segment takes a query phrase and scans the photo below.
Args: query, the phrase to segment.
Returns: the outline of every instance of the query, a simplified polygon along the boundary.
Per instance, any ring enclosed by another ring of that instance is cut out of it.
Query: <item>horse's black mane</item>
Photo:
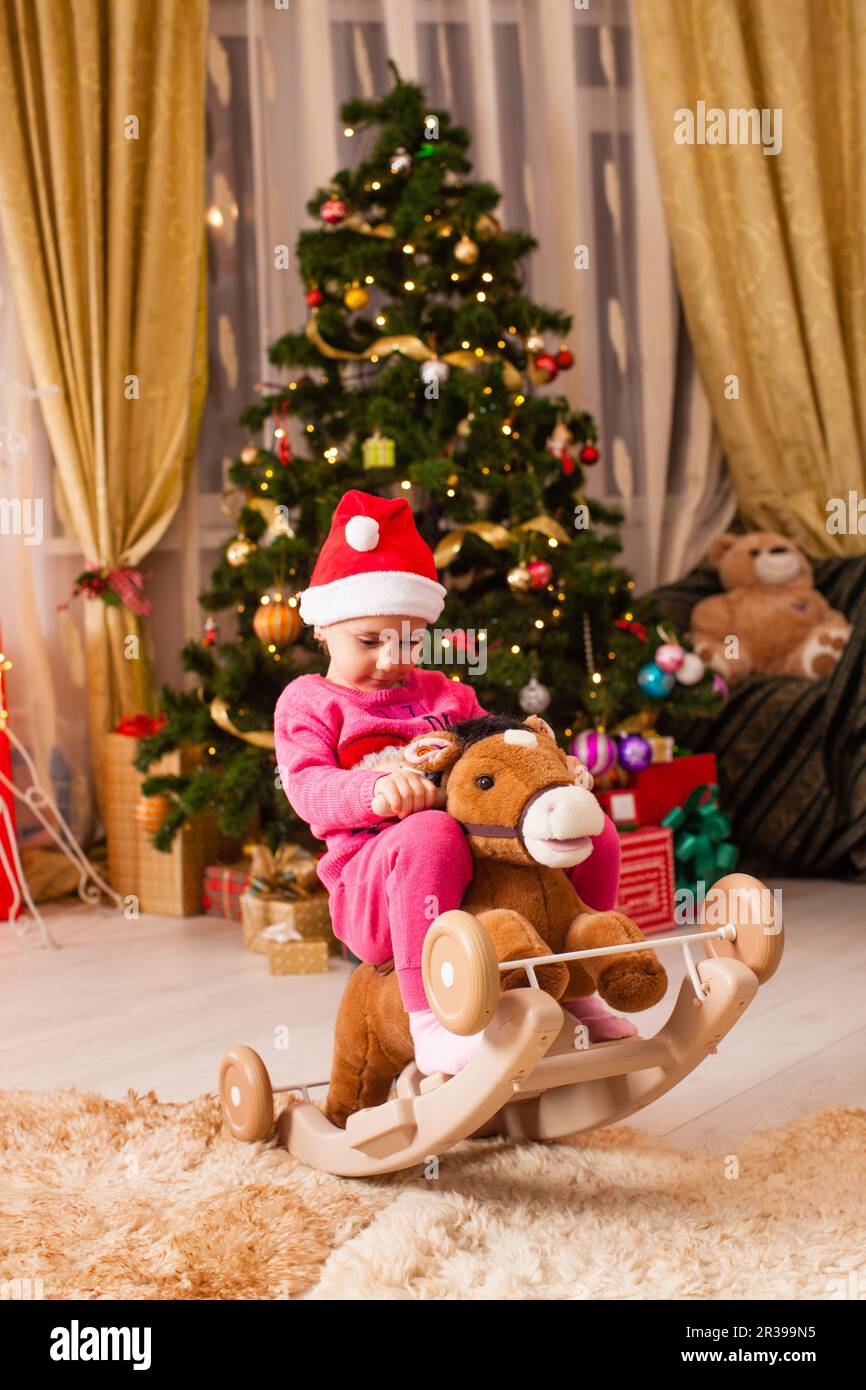
[[[526,728],[523,720],[507,715],[495,713],[490,713],[486,715],[462,721],[452,727],[452,731],[458,735],[464,742],[464,750],[476,741],[507,730]]]

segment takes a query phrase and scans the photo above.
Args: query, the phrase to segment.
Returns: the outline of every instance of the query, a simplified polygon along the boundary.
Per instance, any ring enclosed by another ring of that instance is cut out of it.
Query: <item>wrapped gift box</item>
[[[656,826],[620,832],[621,862],[617,909],[631,917],[647,936],[674,928],[675,888],[673,837],[671,829]]]
[[[716,754],[707,753],[674,757],[670,762],[652,763],[642,770],[631,774],[628,787],[639,795],[640,825],[658,826],[673,808],[684,803],[691,792],[701,785],[718,783]]]
[[[341,945],[333,935],[330,918],[327,893],[322,891],[294,901],[264,895],[248,889],[240,897],[244,943],[247,949],[264,954],[268,951],[267,940],[262,938],[262,932],[268,927],[286,923],[306,941],[324,941],[333,955],[341,953]]]
[[[205,870],[203,905],[206,914],[224,919],[241,922],[242,918],[240,897],[248,886],[250,869],[249,862],[235,865],[208,865]]]
[[[197,766],[203,753],[203,746],[187,746],[164,755],[143,774],[133,766],[139,740],[129,734],[112,732],[105,734],[106,799],[105,819],[108,848],[108,880],[122,897],[137,896],[141,912],[175,916],[197,915],[201,912],[205,864],[219,851],[220,837],[215,817],[207,813],[192,817],[176,835],[169,852],[161,852],[153,846],[149,832],[135,822],[135,809],[142,795],[141,784],[150,776],[187,774]]]
[[[268,941],[267,950],[270,972],[276,975],[318,973],[326,972],[329,968],[328,950],[327,943],[323,941],[299,941],[293,940],[282,942]]]
[[[629,789],[624,790],[603,792],[597,794],[597,798],[605,812],[615,825],[625,828],[639,826],[642,822],[640,807],[640,799],[637,792]]]

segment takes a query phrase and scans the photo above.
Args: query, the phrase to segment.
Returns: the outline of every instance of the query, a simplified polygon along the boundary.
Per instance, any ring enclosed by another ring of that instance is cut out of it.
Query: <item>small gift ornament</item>
[[[395,468],[395,448],[394,439],[381,435],[377,428],[373,435],[365,440],[362,447],[363,468],[366,470],[378,468]]]

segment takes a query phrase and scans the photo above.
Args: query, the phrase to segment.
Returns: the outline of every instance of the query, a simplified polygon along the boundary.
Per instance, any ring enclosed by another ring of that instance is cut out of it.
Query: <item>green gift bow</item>
[[[728,840],[731,830],[731,818],[721,810],[718,801],[719,788],[717,784],[704,784],[693,791],[683,805],[674,807],[660,823],[674,832],[674,852],[677,875],[677,888],[696,889],[697,882],[702,882],[708,890],[718,879],[735,867],[738,856],[738,848]]]

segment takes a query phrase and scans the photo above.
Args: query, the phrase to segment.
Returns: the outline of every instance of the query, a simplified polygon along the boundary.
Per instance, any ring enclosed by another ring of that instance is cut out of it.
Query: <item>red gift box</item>
[[[631,775],[629,786],[639,794],[640,824],[657,827],[673,808],[684,803],[691,792],[701,785],[718,782],[716,755],[711,753],[674,757],[670,762],[649,765],[642,770]]]
[[[644,820],[641,811],[640,799],[637,792],[631,789],[622,789],[597,793],[597,798],[608,817],[618,826],[639,826]]]
[[[648,935],[669,930],[674,926],[675,892],[675,878],[673,844],[673,832],[667,828],[654,826],[631,831],[620,831],[621,863],[617,908],[629,917]]]
[[[203,904],[206,914],[239,922],[242,920],[240,897],[249,883],[249,865],[236,866],[212,865],[205,868]]]

